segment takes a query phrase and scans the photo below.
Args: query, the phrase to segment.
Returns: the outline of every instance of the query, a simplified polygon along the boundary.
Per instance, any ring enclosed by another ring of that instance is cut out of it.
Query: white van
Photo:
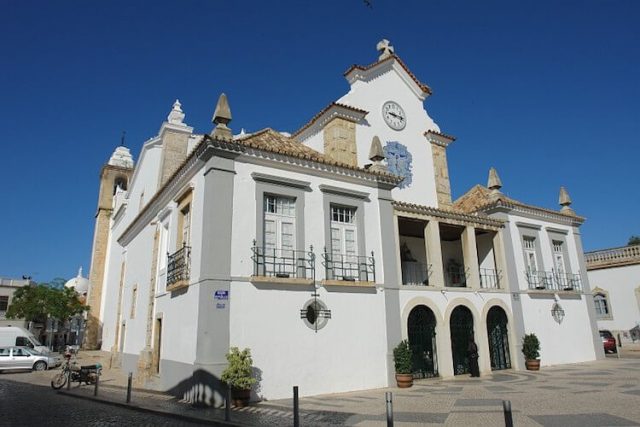
[[[37,351],[44,354],[49,353],[49,349],[45,346],[43,346],[33,334],[24,328],[16,327],[0,327],[0,347],[24,346],[32,348]]]

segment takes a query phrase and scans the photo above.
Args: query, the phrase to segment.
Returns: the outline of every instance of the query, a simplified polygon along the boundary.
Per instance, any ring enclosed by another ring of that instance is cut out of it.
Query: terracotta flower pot
[[[399,388],[408,388],[412,387],[413,383],[413,375],[411,374],[400,374],[396,373],[395,375],[398,389]]]
[[[538,371],[540,368],[540,360],[538,359],[534,359],[532,360],[527,360],[525,361],[526,367],[527,370]]]
[[[248,405],[250,399],[251,391],[250,389],[241,389],[231,388],[231,399],[233,405],[240,408]]]

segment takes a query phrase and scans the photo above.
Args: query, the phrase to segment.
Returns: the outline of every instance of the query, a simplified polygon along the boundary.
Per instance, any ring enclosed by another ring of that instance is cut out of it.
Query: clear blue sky
[[[413,72],[435,91],[424,105],[443,131],[459,138],[448,150],[454,198],[476,183],[485,183],[489,166],[498,168],[507,195],[535,205],[556,208],[559,185],[567,186],[577,212],[589,218],[582,229],[586,250],[624,245],[631,234],[640,234],[639,166],[640,160],[640,0],[540,0],[536,1],[374,0],[370,9],[361,0],[224,2],[211,0],[159,1],[0,1],[0,112],[2,155],[3,206],[0,211],[0,276],[32,275],[38,281],[74,276],[79,265],[89,270],[99,171],[117,144],[123,129],[136,159],[142,142],[156,133],[176,97],[182,101],[188,123],[199,132],[211,131],[210,120],[219,92],[227,92],[234,117],[231,128],[252,131],[268,126],[291,132],[349,88],[341,74],[353,63],[367,64],[376,59],[375,44],[387,37]]]

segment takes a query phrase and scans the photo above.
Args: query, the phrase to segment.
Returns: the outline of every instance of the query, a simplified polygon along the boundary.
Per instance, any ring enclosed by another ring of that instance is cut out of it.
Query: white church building
[[[367,66],[353,66],[345,72],[349,90],[291,134],[270,129],[234,135],[230,129],[231,111],[223,94],[214,112],[214,130],[201,135],[188,125],[178,100],[155,136],[144,143],[135,167],[128,149],[120,146],[102,169],[89,290],[91,309],[85,345],[112,352],[114,363],[133,373],[138,383],[183,396],[200,389],[199,399],[211,404],[221,389],[219,379],[229,347],[251,348],[258,381],[254,397],[270,399],[289,397],[294,384],[303,396],[383,387],[395,385],[392,350],[401,340],[408,339],[413,350],[414,378],[449,377],[469,372],[466,352],[469,336],[478,344],[481,375],[504,369],[525,369],[520,343],[525,333],[536,333],[541,342],[541,366],[587,361],[604,357],[583,257],[580,228],[584,220],[571,209],[569,195],[562,189],[559,210],[531,206],[503,195],[497,171],[490,169],[488,186],[477,185],[456,201],[452,201],[446,150],[455,139],[442,131],[423,106],[432,90],[414,75],[386,41],[378,43],[379,59]]]

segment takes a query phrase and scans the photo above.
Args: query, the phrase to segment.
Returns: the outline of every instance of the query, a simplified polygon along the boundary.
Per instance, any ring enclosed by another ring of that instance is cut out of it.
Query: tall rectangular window
[[[191,206],[192,198],[192,192],[190,191],[177,200],[178,206],[177,212],[178,212],[177,234],[176,245],[177,250],[184,246],[190,246],[190,230],[192,222],[192,210]]]
[[[0,311],[6,311],[8,307],[8,296],[0,296]]]
[[[277,251],[282,250],[283,256],[292,256],[292,252],[296,249],[295,223],[296,219],[295,204],[296,200],[295,198],[272,195],[264,195],[264,246],[266,255],[274,255]]]
[[[555,273],[562,275],[566,272],[563,251],[563,241],[552,240],[553,248],[553,254]]]
[[[523,238],[523,246],[525,257],[525,265],[527,272],[535,274],[538,270],[537,258],[536,253],[536,246],[535,237],[525,236]]]
[[[357,234],[356,209],[352,207],[348,207],[331,205],[331,250],[332,254],[337,255],[343,254],[352,258],[358,255],[357,244]]]

